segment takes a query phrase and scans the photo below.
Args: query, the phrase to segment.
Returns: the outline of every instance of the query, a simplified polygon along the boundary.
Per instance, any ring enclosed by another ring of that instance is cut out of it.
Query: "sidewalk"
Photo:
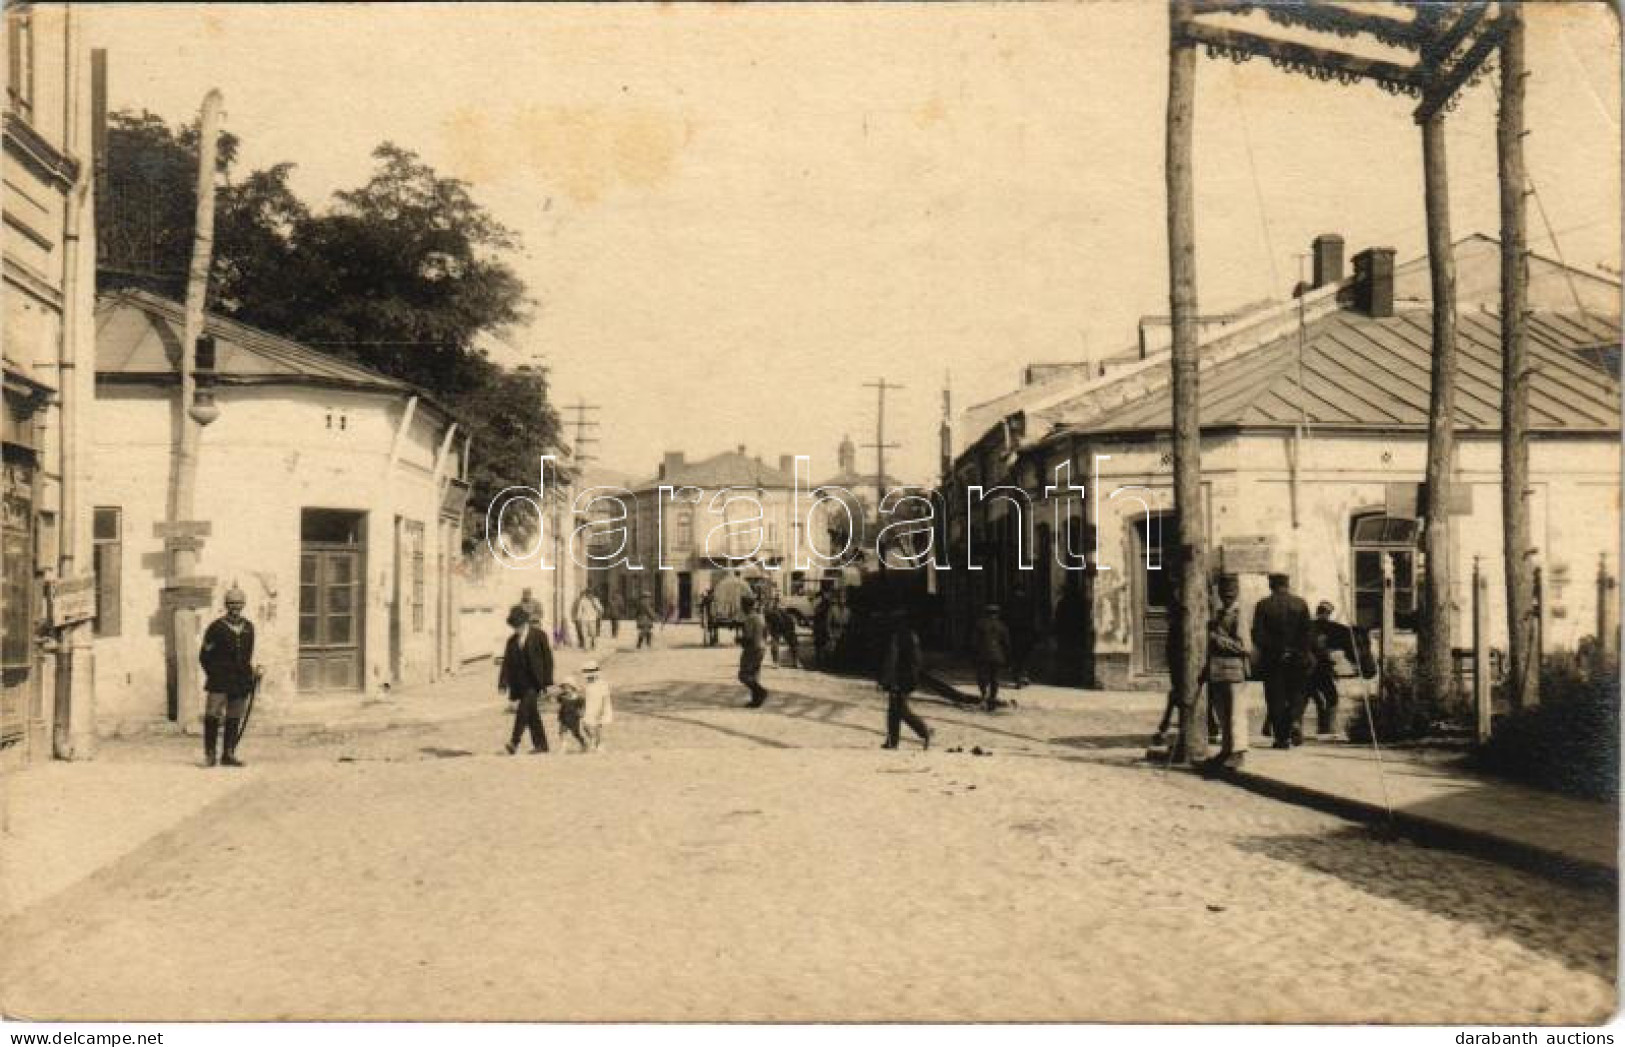
[[[497,665],[493,659],[481,659],[435,682],[415,685],[381,695],[318,697],[293,697],[256,709],[252,730],[264,736],[328,731],[337,733],[432,725],[473,715],[489,707],[496,695]],[[622,649],[605,637],[594,652],[572,647],[554,650],[555,676],[561,681],[579,672],[589,655],[608,665]]]
[[[1462,766],[1460,754],[1415,749],[1382,750],[1380,763],[1372,748],[1344,742],[1312,743],[1287,751],[1257,747],[1256,740],[1242,767],[1225,772],[1225,778],[1251,790],[1377,825],[1388,824],[1391,805],[1393,829],[1425,843],[1467,851],[1489,859],[1558,877],[1612,885],[1618,880],[1618,806],[1567,797],[1474,773]]]

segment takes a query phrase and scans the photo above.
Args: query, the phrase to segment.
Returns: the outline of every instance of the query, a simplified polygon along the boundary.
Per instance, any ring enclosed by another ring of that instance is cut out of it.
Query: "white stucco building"
[[[1393,266],[1391,251],[1361,252],[1354,277],[1342,277],[1340,238],[1317,239],[1317,255],[1335,240],[1336,259],[1316,259],[1322,285],[1207,335],[1201,343],[1202,490],[1210,566],[1239,572],[1244,608],[1265,593],[1265,570],[1285,571],[1308,601],[1331,600],[1342,619],[1377,630],[1383,623],[1384,568],[1391,575],[1394,642],[1403,647],[1413,634],[1422,575],[1419,485],[1425,472],[1432,341],[1425,258]],[[953,464],[947,492],[952,570],[941,573],[956,631],[966,629],[979,604],[1026,595],[1065,682],[1156,687],[1166,685],[1165,644],[1174,579],[1163,551],[1174,544],[1170,389],[1165,351],[1097,377],[1052,383],[1002,401],[1003,416],[969,438]],[[1569,649],[1611,627],[1599,619],[1598,572],[1618,575],[1620,559],[1619,285],[1536,256],[1531,259],[1531,530],[1543,586],[1540,627],[1546,650]],[[1460,647],[1470,638],[1474,559],[1488,577],[1490,645],[1506,647],[1501,519],[1499,253],[1495,240],[1475,235],[1456,244],[1458,307],[1457,456],[1452,478],[1453,640]],[[1057,499],[1046,492],[1063,463],[1087,494]],[[1065,542],[1089,559],[1086,569],[1062,569],[1054,553]],[[1013,488],[1013,498],[988,498],[967,507],[967,488]],[[1031,571],[1018,566],[1017,539],[1034,562]]]
[[[271,717],[314,695],[356,696],[390,686],[431,681],[459,666],[457,583],[470,440],[442,404],[405,384],[247,326],[210,316],[205,327],[214,344],[214,373],[199,372],[220,408],[220,417],[201,431],[195,516],[210,528],[199,553],[199,574],[211,582],[213,615],[230,585],[242,587],[259,634],[256,659],[267,668],[259,706]],[[96,634],[98,714],[103,730],[175,717],[160,594],[166,584],[164,545],[154,526],[165,520],[172,481],[172,433],[178,410],[176,363],[183,315],[180,304],[137,291],[102,298],[97,310],[97,418],[92,458],[98,600]]]

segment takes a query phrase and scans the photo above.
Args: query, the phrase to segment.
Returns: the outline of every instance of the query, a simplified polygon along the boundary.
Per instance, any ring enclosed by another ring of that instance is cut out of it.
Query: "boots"
[[[235,767],[246,766],[243,762],[237,759],[235,755],[235,750],[241,726],[241,718],[227,717],[224,722],[225,733],[223,753],[221,761],[222,766]]]
[[[206,766],[211,767],[216,766],[217,762],[216,751],[221,718],[214,716],[204,716],[204,738],[206,762]]]

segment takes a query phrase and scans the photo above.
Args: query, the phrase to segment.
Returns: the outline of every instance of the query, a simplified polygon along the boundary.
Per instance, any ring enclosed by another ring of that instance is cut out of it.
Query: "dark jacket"
[[[1259,653],[1260,671],[1269,671],[1281,663],[1286,656],[1294,655],[1302,665],[1307,665],[1312,643],[1310,628],[1312,619],[1307,605],[1303,599],[1289,592],[1272,592],[1269,596],[1259,601],[1255,607],[1251,635],[1253,644]]]
[[[921,663],[921,652],[918,637],[912,628],[904,627],[894,631],[883,659],[879,681],[883,689],[891,693],[909,694],[917,687]]]
[[[498,687],[506,691],[516,700],[526,693],[535,695],[554,683],[553,658],[551,648],[543,631],[532,624],[527,630],[522,651],[516,636],[509,635],[500,669]]]
[[[255,638],[252,623],[244,619],[240,630],[233,630],[222,616],[210,624],[205,631],[200,650],[199,659],[206,676],[205,691],[237,696],[247,694],[253,687],[253,657]]]
[[[1005,623],[996,618],[984,616],[975,623],[972,633],[972,651],[975,662],[980,665],[996,667],[1004,666],[1008,660],[1011,642],[1011,634]]]

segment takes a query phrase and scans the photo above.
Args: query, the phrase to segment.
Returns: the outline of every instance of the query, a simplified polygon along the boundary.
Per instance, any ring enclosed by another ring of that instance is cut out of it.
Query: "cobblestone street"
[[[933,749],[880,750],[883,702],[871,685],[797,670],[768,670],[768,706],[745,710],[730,648],[704,649],[691,632],[668,629],[654,652],[619,651],[607,660],[618,715],[604,753],[576,756],[548,721],[552,755],[502,755],[509,718],[485,668],[442,685],[445,723],[356,734],[249,736],[238,789],[92,878],[0,925],[0,979],[7,1013],[38,1018],[269,1018],[786,1020],[995,1019],[1561,1023],[1598,1022],[1615,1008],[1614,899],[1459,855],[1381,839],[1337,819],[1139,760],[1160,696],[1077,693],[991,717],[921,700],[917,707],[939,731]],[[101,761],[179,766],[197,759],[195,739],[152,738],[107,744]]]

